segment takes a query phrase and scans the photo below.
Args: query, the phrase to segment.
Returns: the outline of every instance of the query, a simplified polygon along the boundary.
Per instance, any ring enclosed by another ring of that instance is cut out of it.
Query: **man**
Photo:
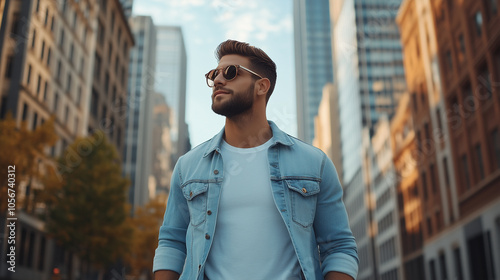
[[[345,207],[342,201],[342,191],[335,168],[323,152],[284,133],[274,123],[266,120],[266,106],[276,82],[276,65],[261,49],[237,41],[229,40],[220,44],[216,51],[219,66],[206,74],[207,85],[212,88],[212,108],[214,112],[226,117],[225,126],[218,135],[190,151],[178,160],[173,172],[168,202],[163,224],[159,232],[159,243],[155,254],[153,270],[157,280],[183,279],[211,280],[232,279],[272,280],[313,279],[342,280],[356,278],[358,266],[357,248],[349,227]]]

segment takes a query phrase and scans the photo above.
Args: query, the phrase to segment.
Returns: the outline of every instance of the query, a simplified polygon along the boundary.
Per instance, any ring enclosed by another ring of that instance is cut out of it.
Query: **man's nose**
[[[214,85],[225,85],[227,81],[226,80],[223,76],[222,71],[218,71],[217,75],[214,79]]]

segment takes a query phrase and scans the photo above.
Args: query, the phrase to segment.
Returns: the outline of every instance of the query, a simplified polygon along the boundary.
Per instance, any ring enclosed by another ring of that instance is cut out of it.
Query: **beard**
[[[229,92],[229,99],[216,103],[215,102],[215,97],[212,101],[212,110],[216,113],[224,116],[230,118],[245,112],[249,110],[253,107],[253,94],[255,85],[253,84],[244,92],[233,93],[234,91]]]

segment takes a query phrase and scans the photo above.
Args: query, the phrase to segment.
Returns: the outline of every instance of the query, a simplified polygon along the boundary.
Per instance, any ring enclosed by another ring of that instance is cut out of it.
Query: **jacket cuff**
[[[322,264],[323,278],[328,272],[332,271],[339,272],[347,274],[356,279],[358,271],[358,260],[352,256],[347,254],[341,253],[335,253],[330,255],[326,258]]]
[[[167,247],[158,247],[155,252],[153,263],[153,272],[160,270],[171,270],[176,272],[182,274],[183,269],[186,257],[186,254],[176,249]]]

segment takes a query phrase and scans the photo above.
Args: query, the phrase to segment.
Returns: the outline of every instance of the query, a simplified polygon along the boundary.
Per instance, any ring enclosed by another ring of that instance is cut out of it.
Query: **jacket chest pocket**
[[[190,221],[193,226],[196,226],[202,223],[206,218],[207,201],[207,197],[208,183],[194,182],[196,183],[190,183],[184,186],[182,189],[183,194],[187,201],[190,217]]]
[[[290,191],[289,193],[291,201],[292,213],[292,217],[293,221],[299,224],[304,227],[308,227],[313,225],[316,208],[317,196],[320,190],[318,181],[308,180],[285,180],[287,186]]]

